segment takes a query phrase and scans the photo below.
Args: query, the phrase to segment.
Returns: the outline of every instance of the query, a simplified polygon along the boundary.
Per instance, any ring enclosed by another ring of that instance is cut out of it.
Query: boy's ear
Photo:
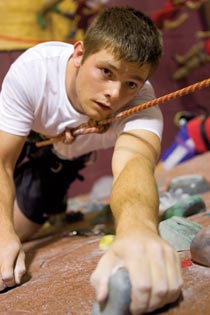
[[[79,67],[81,64],[84,53],[84,46],[83,41],[77,41],[74,45],[73,60],[75,67]]]

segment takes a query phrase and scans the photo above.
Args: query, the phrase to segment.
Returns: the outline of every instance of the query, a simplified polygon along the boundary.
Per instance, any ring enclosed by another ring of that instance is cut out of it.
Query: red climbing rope
[[[71,130],[71,133],[74,138],[79,135],[83,135],[93,133],[101,133],[107,130],[109,124],[115,121],[126,117],[143,110],[175,99],[202,89],[210,86],[210,78],[209,78],[186,87],[171,93],[165,95],[147,102],[136,106],[130,109],[123,111],[115,116],[114,117],[96,122],[91,121],[81,125]],[[36,143],[38,147],[39,147],[55,143],[64,140],[65,132],[60,135],[55,137],[48,140]]]

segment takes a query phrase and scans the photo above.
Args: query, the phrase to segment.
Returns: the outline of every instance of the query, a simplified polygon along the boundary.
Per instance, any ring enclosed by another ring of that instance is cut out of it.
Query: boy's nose
[[[106,93],[105,91],[106,96],[110,97],[112,99],[116,99],[120,97],[121,89],[121,83],[116,81],[111,81],[113,82],[110,82],[108,87],[107,88]]]

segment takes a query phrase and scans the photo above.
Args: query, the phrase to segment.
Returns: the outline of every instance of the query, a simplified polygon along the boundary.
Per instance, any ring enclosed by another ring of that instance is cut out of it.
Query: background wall
[[[189,17],[183,25],[174,30],[163,30],[164,48],[164,54],[160,66],[152,78],[151,81],[155,89],[157,97],[174,91],[189,85],[203,80],[209,77],[210,69],[210,64],[199,68],[190,74],[187,79],[176,82],[172,81],[172,76],[177,67],[173,59],[174,54],[183,54],[193,45],[198,42],[195,35],[196,31],[201,30],[207,30],[209,26],[206,16],[202,9],[194,11],[188,11]],[[195,93],[164,104],[160,105],[164,116],[165,126],[163,136],[162,147],[163,151],[172,142],[177,131],[177,128],[173,122],[175,113],[181,110],[186,110],[196,112],[198,111],[198,105],[201,105],[209,109],[210,89],[205,89]],[[73,195],[86,192],[90,190],[94,181],[98,178],[104,175],[111,175],[111,156],[112,150],[107,150],[98,153],[98,160],[93,166],[89,166],[83,173],[86,179],[85,182],[75,182],[70,191],[70,195]],[[148,14],[160,9],[165,1],[163,0],[110,0],[109,6],[127,5],[132,6],[143,11]],[[0,85],[10,65],[23,51],[0,51]],[[209,0],[208,2],[208,9],[209,7]]]

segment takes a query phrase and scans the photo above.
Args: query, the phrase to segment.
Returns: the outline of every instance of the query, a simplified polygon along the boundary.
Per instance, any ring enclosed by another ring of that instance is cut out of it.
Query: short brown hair
[[[84,37],[84,54],[83,61],[90,55],[98,52],[103,49],[109,50],[118,60],[123,59],[128,62],[136,63],[140,66],[145,63],[151,65],[151,73],[155,70],[159,63],[160,58],[162,54],[162,38],[160,32],[149,17],[143,13],[131,7],[112,7],[105,10],[95,18],[95,19],[89,27]]]

